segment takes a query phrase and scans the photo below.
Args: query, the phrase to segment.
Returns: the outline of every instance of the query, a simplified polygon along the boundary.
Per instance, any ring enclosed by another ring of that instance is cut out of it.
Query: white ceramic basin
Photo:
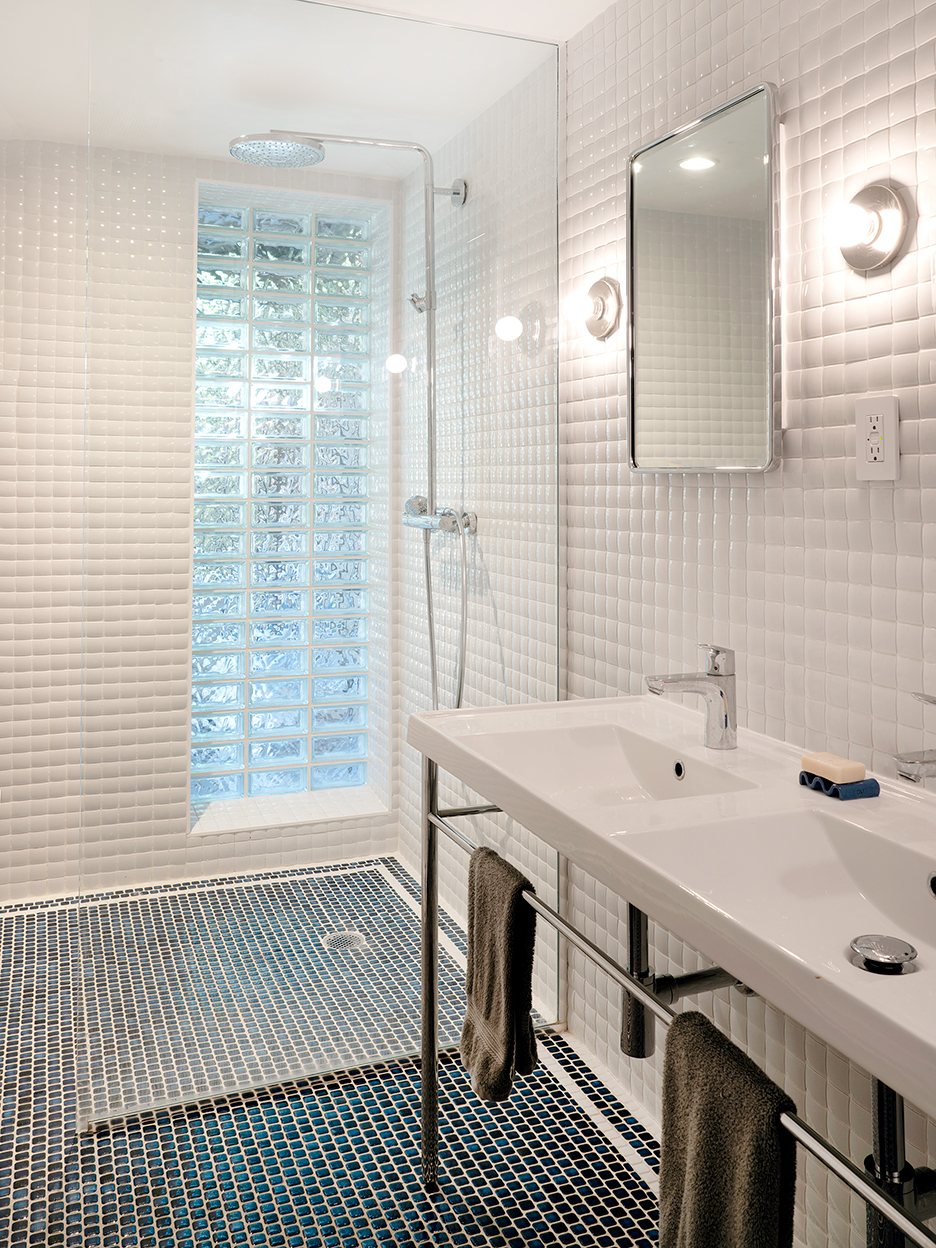
[[[741,729],[738,750],[718,751],[703,747],[703,714],[657,698],[634,697],[416,715],[410,718],[409,742],[579,865],[931,1115],[936,1115],[936,901],[928,881],[936,868],[936,798],[901,781],[881,780],[881,797],[843,803],[798,785],[799,750]],[[898,976],[878,976],[862,969],[848,945],[855,936],[874,933],[903,937],[920,951],[912,971]],[[685,779],[676,779],[675,762],[683,763]]]

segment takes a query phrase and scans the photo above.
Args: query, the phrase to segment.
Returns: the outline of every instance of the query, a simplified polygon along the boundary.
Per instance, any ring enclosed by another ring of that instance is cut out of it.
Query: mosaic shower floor
[[[67,1245],[77,1248],[196,1248],[201,1245],[310,1246],[314,1248],[362,1248],[373,1245],[642,1245],[655,1243],[657,1151],[652,1139],[560,1036],[542,1038],[540,1067],[503,1106],[486,1105],[475,1098],[457,1059],[443,1058],[441,1073],[443,1139],[441,1192],[427,1197],[418,1179],[418,1064],[411,1058],[204,1100],[193,1106],[119,1118],[90,1135],[75,1134],[80,1105],[104,1100],[75,1066],[77,979],[67,953],[79,936],[76,907],[32,904],[0,912],[0,968],[9,1004],[2,1027],[4,1084],[0,1137],[0,1244]],[[348,971],[346,953],[340,966],[299,945],[297,907],[319,901],[329,874],[333,892],[354,893],[354,924],[325,926],[319,933],[361,929],[362,903],[389,906],[388,888],[415,920],[411,880],[392,859],[342,868],[341,887],[325,868],[187,887],[142,890],[93,899],[102,934],[110,941],[89,964],[100,1002],[88,1010],[89,1029],[125,1086],[119,1094],[125,1107],[140,1093],[141,1069],[154,1091],[170,1067],[214,1078],[203,1041],[211,1034],[220,1075],[249,1052],[263,1070],[313,1054],[292,1010],[310,1010],[305,984],[312,958],[322,979],[311,1014],[332,1039],[327,1062],[342,1044],[349,1045],[344,1061],[373,1061],[368,1053],[409,1033],[398,1007],[410,994],[408,966],[397,960],[389,973],[394,995],[375,993],[388,1006],[387,1026],[401,1028],[388,1040],[362,1017],[361,1001],[374,995],[373,966],[361,962],[352,989],[338,982]],[[223,924],[209,940],[223,887],[226,907],[242,906],[270,959],[265,972],[253,954],[197,1012],[219,942],[236,968],[246,957]],[[367,928],[368,949],[397,950],[392,937],[376,926]],[[186,959],[165,958],[184,928],[190,946]],[[462,972],[453,969],[452,1009],[461,1010]],[[354,1018],[350,1041],[334,1014],[347,1008]],[[446,1024],[445,1044],[458,1033],[454,1015]],[[459,930],[448,923],[452,951],[461,945]],[[133,1053],[113,1048],[118,1040],[136,1045]],[[147,978],[132,980],[133,958]]]

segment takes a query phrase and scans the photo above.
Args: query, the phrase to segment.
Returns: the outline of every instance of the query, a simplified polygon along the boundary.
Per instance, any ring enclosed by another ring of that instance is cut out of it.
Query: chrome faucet
[[[644,677],[648,692],[661,696],[671,693],[691,692],[701,694],[706,702],[704,746],[715,749],[733,749],[737,747],[737,718],[734,650],[700,642],[701,648],[707,652],[706,672]]]
[[[926,778],[936,776],[936,750],[931,749],[893,756],[898,776],[917,784]],[[936,704],[936,697],[919,692],[912,695],[916,699],[927,704]]]

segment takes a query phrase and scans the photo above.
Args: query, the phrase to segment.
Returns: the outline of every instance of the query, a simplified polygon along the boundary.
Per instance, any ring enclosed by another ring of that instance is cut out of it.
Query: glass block
[[[253,345],[256,350],[281,351],[301,351],[308,352],[311,348],[311,329],[284,329],[255,326],[253,332]]]
[[[368,333],[338,332],[332,332],[324,330],[316,330],[314,335],[316,355],[335,355],[350,354],[367,355],[369,351],[369,337]]]
[[[243,737],[244,717],[242,712],[197,716],[192,718],[192,740],[198,742],[212,739],[233,738]]]
[[[311,767],[312,790],[346,787],[357,787],[366,783],[366,763],[348,763],[346,764],[333,764]]]
[[[192,680],[213,679],[231,679],[245,676],[245,660],[243,652],[216,654],[200,654],[193,656],[192,665]]]
[[[253,434],[254,438],[287,438],[308,439],[310,419],[309,414],[301,414],[293,416],[267,414],[262,412],[252,414]]]
[[[312,622],[312,640],[317,641],[339,641],[366,640],[368,633],[368,620],[366,616],[359,616],[341,619],[321,618],[315,618]]]
[[[362,275],[341,275],[317,272],[315,276],[314,289],[314,294],[329,297],[360,298],[367,298],[369,294],[369,277]]]
[[[308,381],[310,374],[310,360],[301,356],[287,357],[254,355],[252,369],[254,379],[266,379],[292,381]]]
[[[253,290],[258,291],[268,291],[293,294],[308,293],[311,288],[311,273],[307,270],[278,270],[270,268],[255,267],[253,273]]]
[[[248,681],[250,706],[267,705],[296,704],[308,705],[308,681],[304,679],[292,679],[290,680],[254,680]]]
[[[268,384],[253,384],[252,389],[252,403],[254,407],[265,408],[283,408],[306,409],[310,406],[310,387],[306,385],[288,385],[272,386]]]
[[[245,568],[242,562],[233,560],[229,561],[211,562],[204,560],[195,560],[193,568],[193,584],[197,587],[227,587],[242,586],[245,582]]]
[[[212,465],[222,467],[245,467],[245,448],[243,443],[233,442],[216,443],[196,442],[194,450],[195,465]]]
[[[212,412],[196,411],[194,429],[196,437],[230,437],[243,438],[245,433],[246,417],[246,412]]]
[[[200,377],[245,377],[247,373],[247,356],[233,353],[219,354],[214,354],[206,352],[197,352],[196,357],[196,375]]]
[[[228,525],[238,527],[243,527],[245,520],[245,505],[241,503],[196,503],[194,509],[194,522],[196,526],[213,526]]]
[[[309,509],[307,503],[279,502],[273,503],[254,503],[252,509],[253,525],[258,526],[307,526]]]
[[[336,583],[361,583],[367,580],[368,568],[366,560],[313,559],[312,563],[313,573],[313,584],[318,585]]]
[[[332,647],[312,648],[312,672],[328,671],[367,670],[367,647],[355,646],[353,647]]]
[[[362,589],[333,590],[316,590],[313,594],[313,609],[316,613],[321,612],[343,612],[366,611],[368,603],[367,591]]]
[[[362,525],[367,523],[367,503],[316,503],[314,507],[314,522],[316,527],[336,525]]]
[[[315,266],[361,270],[368,270],[370,266],[370,249],[366,247],[360,247],[342,246],[324,242],[315,244]]]
[[[326,676],[312,679],[312,697],[314,701],[330,701],[345,700],[349,698],[360,699],[367,698],[367,678],[363,676]]]
[[[199,294],[196,298],[196,312],[199,317],[239,318],[247,315],[248,296],[224,296],[212,294]]]
[[[332,735],[313,738],[313,759],[317,761],[325,759],[365,757],[367,753],[367,735],[363,733]]]
[[[294,732],[306,732],[308,723],[308,710],[304,707],[289,707],[285,708],[261,711],[251,711],[248,716],[249,732],[251,737]]]
[[[308,553],[309,543],[309,533],[302,531],[282,531],[274,530],[253,533],[251,541],[251,553],[257,555],[303,555]]]
[[[341,445],[317,444],[315,448],[315,467],[344,469],[353,468],[366,468],[368,464],[368,447],[359,445]]]
[[[303,644],[308,641],[308,621],[304,619],[275,619],[252,622],[250,628],[251,646]]]
[[[286,212],[256,208],[253,214],[253,229],[259,233],[270,233],[300,236],[309,236],[311,232],[311,214]]]
[[[235,709],[243,706],[244,690],[243,682],[232,682],[230,683],[202,684],[195,684],[192,688],[192,704],[193,710],[207,710],[215,708],[228,708]]]
[[[243,767],[244,753],[244,748],[242,743],[231,742],[212,745],[200,746],[191,750],[191,766],[193,771],[232,769]]]
[[[316,439],[328,440],[333,439],[361,440],[368,436],[368,420],[364,418],[353,418],[329,416],[315,416],[315,433]]]
[[[199,204],[198,213],[198,225],[213,229],[247,230],[247,209],[239,207],[224,207],[211,204]]]
[[[233,289],[244,289],[247,285],[248,268],[244,265],[220,265],[207,262],[198,262],[197,267],[197,285],[205,287],[221,287]]]
[[[207,322],[196,324],[196,346],[200,348],[231,349],[246,349],[248,345],[247,326],[243,324],[231,325]]]
[[[235,235],[226,235],[204,234],[199,232],[197,238],[197,251],[199,256],[204,256],[225,259],[229,258],[240,259],[246,259],[246,239]]]
[[[292,739],[252,742],[249,747],[248,756],[250,765],[267,765],[278,762],[289,763],[306,763],[308,753],[307,738],[292,738]]]
[[[337,357],[319,356],[316,360],[316,377],[325,377],[335,382],[365,383],[369,381],[369,361],[365,359],[344,359]]]
[[[316,216],[316,238],[344,240],[355,242],[368,242],[370,235],[370,223],[368,219],[358,218],[337,218],[321,216]]]
[[[341,496],[348,497],[357,497],[366,496],[368,483],[367,478],[364,474],[355,474],[313,473],[314,493],[317,497]]]
[[[301,614],[308,615],[308,590],[283,590],[269,591],[252,592],[250,596],[251,615]]]
[[[369,309],[367,304],[338,303],[316,300],[314,304],[314,318],[316,323],[333,326],[365,326],[369,324]]]
[[[309,791],[306,773],[306,767],[293,769],[283,769],[250,772],[248,776],[248,792],[250,796],[258,796]]]
[[[367,545],[367,531],[346,530],[348,531],[319,532],[314,535],[313,544],[313,551],[318,554],[337,553],[348,553],[365,552]]]
[[[244,554],[245,540],[246,535],[242,533],[228,532],[214,532],[205,530],[196,532],[194,536],[194,556],[220,556],[225,555],[234,556]]]
[[[291,473],[282,472],[278,473],[252,473],[252,492],[255,497],[270,496],[303,496],[309,494],[309,474],[304,472]]]
[[[250,676],[277,675],[304,675],[308,673],[308,651],[304,649],[254,650],[250,656]]]
[[[246,495],[246,473],[227,473],[221,474],[209,471],[195,471],[195,495]]]
[[[294,561],[270,560],[253,562],[251,566],[251,585],[307,585],[309,581],[309,560]]]
[[[193,647],[198,648],[212,647],[216,648],[225,647],[243,647],[245,643],[245,627],[243,623],[227,621],[217,622],[205,622],[195,621],[193,625]]]
[[[313,730],[335,730],[365,727],[367,725],[368,709],[366,703],[348,706],[318,706],[312,709],[312,722]]]
[[[200,406],[233,408],[246,406],[246,386],[242,383],[236,382],[222,383],[196,382],[195,389],[195,403]]]
[[[253,445],[253,467],[264,467],[308,468],[309,464],[309,444],[300,442],[288,443],[260,442]]]
[[[254,239],[254,260],[262,262],[301,264],[309,265],[311,261],[310,243],[273,241],[260,239]],[[267,289],[272,287],[257,287],[263,289]],[[308,289],[307,285],[302,289]]]
[[[278,299],[255,296],[253,300],[253,319],[270,321],[308,323],[311,315],[311,301],[307,299]]]
[[[245,612],[245,595],[241,593],[219,594],[198,593],[193,595],[193,615],[197,617],[218,617],[243,616]]]
[[[367,411],[370,405],[370,392],[368,387],[351,389],[343,387],[332,389],[326,392],[315,392],[313,408],[317,411]]]
[[[191,800],[227,800],[244,797],[243,772],[234,772],[226,774],[211,776],[203,775],[193,776],[191,784]]]

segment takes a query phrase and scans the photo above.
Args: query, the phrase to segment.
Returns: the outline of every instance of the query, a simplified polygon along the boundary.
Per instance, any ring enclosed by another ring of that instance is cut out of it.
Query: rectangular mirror
[[[777,313],[774,303],[776,116],[773,88],[763,84],[721,108],[634,153],[629,160],[629,427],[631,467],[639,471],[766,471],[775,459],[775,414],[779,406],[776,340]]]

